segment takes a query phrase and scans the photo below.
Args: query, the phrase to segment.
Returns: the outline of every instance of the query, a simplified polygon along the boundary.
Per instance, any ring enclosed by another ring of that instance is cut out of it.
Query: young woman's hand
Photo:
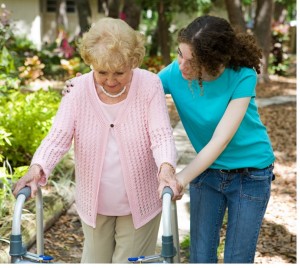
[[[72,79],[70,79],[66,81],[62,91],[62,94],[65,95],[70,92],[73,86],[74,86],[72,82]],[[81,73],[76,73],[76,77],[78,77],[82,75]]]

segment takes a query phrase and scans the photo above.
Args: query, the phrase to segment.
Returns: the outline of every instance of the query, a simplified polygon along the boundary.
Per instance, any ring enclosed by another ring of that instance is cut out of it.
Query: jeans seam
[[[255,241],[252,240],[253,244],[252,242],[252,252],[253,252],[252,256],[249,256],[249,262],[253,262],[253,261],[255,257],[256,247],[258,238],[259,238],[260,227],[262,224],[263,219],[262,221],[257,223],[256,230],[256,234],[257,240]],[[267,207],[268,202],[269,198],[265,199],[265,204],[260,213],[261,218],[263,218]]]
[[[235,253],[235,248],[237,236],[237,232],[235,231],[234,232],[235,235],[233,244],[230,257],[230,261],[229,263],[233,262],[232,261],[234,251]],[[240,212],[239,214],[241,207],[241,199],[239,199],[238,215],[238,217],[234,227],[234,231],[235,229],[236,230],[238,222],[239,222]],[[242,181],[241,182],[242,184]],[[240,188],[241,190],[241,187]]]

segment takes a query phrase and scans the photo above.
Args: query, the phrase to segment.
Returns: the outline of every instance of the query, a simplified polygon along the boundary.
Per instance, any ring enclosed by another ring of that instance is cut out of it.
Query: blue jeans
[[[271,184],[273,176],[273,166],[264,169],[239,173],[223,173],[219,170],[209,169],[204,172],[190,183],[190,245],[190,263],[218,263],[217,252],[220,239],[220,231],[226,209],[228,209],[228,217],[225,244],[224,259],[224,263],[253,263],[260,229],[270,196]]]

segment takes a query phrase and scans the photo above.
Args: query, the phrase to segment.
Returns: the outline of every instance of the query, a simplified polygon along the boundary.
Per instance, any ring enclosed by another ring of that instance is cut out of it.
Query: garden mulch
[[[256,252],[255,263],[264,264],[272,264],[297,263],[296,239],[297,237],[297,222],[296,201],[297,193],[296,176],[297,172],[296,167],[296,102],[288,102],[288,103],[272,105],[263,108],[259,108],[261,118],[268,130],[276,156],[275,171],[276,179],[272,185],[272,190],[271,197],[263,223]],[[80,261],[83,243],[83,237],[80,220],[73,205],[67,212],[60,217],[52,227],[45,232],[45,253],[54,257],[56,262],[63,263],[79,263]],[[296,95],[296,78],[272,77],[271,83],[267,84],[259,84],[257,90],[257,97],[262,98],[269,98],[274,96],[291,95]],[[179,120],[178,115],[171,98],[167,96],[167,102],[171,119],[172,125],[174,128]],[[189,253],[186,250],[181,252],[181,263],[188,263],[186,256]],[[225,228],[222,228],[221,240],[224,240]],[[29,250],[35,253],[35,245]]]

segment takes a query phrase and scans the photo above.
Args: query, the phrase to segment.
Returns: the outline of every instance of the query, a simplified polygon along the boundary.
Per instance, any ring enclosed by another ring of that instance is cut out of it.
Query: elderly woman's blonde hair
[[[129,26],[125,21],[107,17],[99,20],[91,27],[89,31],[84,34],[79,46],[80,53],[82,58],[87,65],[92,66],[95,70],[99,69],[100,70],[114,71],[121,70],[126,67],[129,67],[133,69],[139,67],[142,63],[145,53],[145,39],[143,35]]]

